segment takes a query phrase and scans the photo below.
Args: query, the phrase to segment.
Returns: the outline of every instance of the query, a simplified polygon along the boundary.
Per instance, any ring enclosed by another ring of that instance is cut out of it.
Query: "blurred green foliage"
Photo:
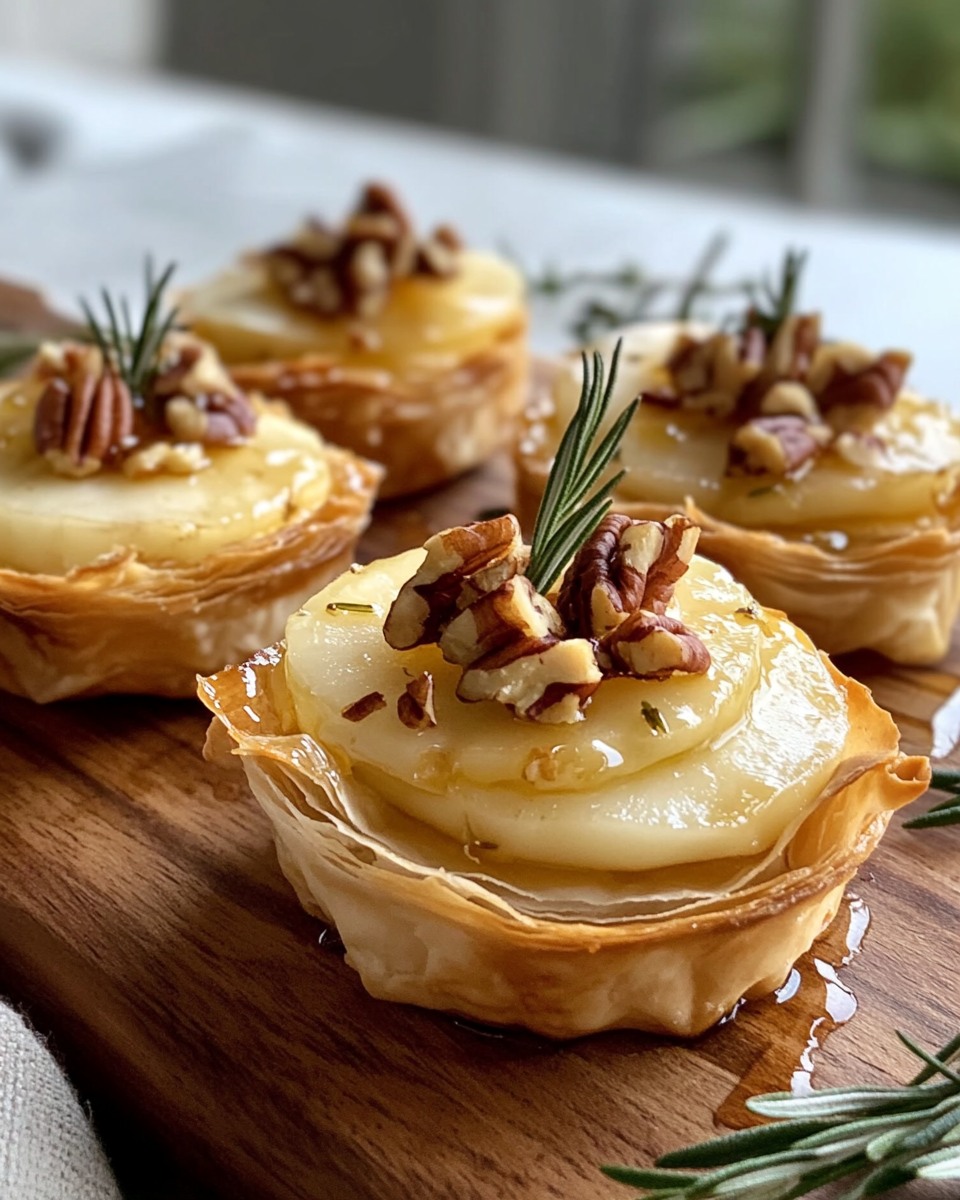
[[[687,159],[758,145],[786,149],[802,102],[803,61],[809,44],[804,27],[810,12],[806,0],[672,0],[672,18],[667,27],[663,51],[670,68],[665,72],[661,143]],[[861,150],[867,163],[915,175],[950,180],[960,180],[960,0],[865,0],[861,62],[853,67],[862,71]]]
[[[867,158],[877,164],[927,176],[952,180],[960,179],[960,4],[955,0],[870,0],[863,131],[863,148]]]

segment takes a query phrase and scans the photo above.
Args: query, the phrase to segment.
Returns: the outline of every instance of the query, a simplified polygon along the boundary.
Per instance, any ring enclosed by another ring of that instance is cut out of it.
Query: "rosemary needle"
[[[930,789],[948,793],[948,798],[934,806],[925,813],[904,823],[905,828],[917,830],[960,823],[960,769],[942,768],[932,771]]]
[[[545,594],[575,553],[595,529],[610,506],[612,493],[626,473],[622,470],[600,485],[592,495],[588,494],[604,473],[616,454],[625,431],[636,410],[637,400],[632,401],[619,416],[597,446],[593,445],[613,394],[622,342],[618,341],[612,357],[606,385],[603,359],[597,351],[592,354],[592,365],[586,354],[582,354],[583,376],[581,393],[576,412],[562,438],[548,478],[535,523],[527,575],[536,590]]]
[[[640,1189],[646,1200],[711,1200],[725,1196],[737,1200],[795,1200],[841,1179],[853,1179],[850,1189],[829,1194],[839,1200],[857,1200],[884,1193],[916,1179],[960,1180],[960,1075],[949,1065],[960,1056],[960,1034],[932,1055],[903,1034],[896,1035],[924,1067],[906,1086],[864,1086],[818,1090],[808,1095],[768,1094],[747,1101],[752,1112],[772,1119],[772,1123],[720,1137],[662,1156],[653,1168],[603,1167],[604,1172],[615,1181]]]

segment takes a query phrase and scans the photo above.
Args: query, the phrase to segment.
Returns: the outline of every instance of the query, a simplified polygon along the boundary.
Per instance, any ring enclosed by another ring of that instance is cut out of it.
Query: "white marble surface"
[[[135,289],[144,253],[180,262],[180,281],[198,278],[230,260],[238,250],[274,239],[310,210],[339,213],[360,181],[376,176],[396,183],[421,221],[449,218],[476,244],[508,244],[530,264],[611,265],[631,257],[660,272],[685,272],[711,234],[722,228],[733,238],[720,275],[752,274],[778,260],[787,243],[811,250],[803,299],[826,313],[827,331],[878,347],[901,346],[915,351],[914,385],[949,399],[960,397],[955,348],[960,330],[960,225],[957,230],[808,213],[800,208],[682,188],[634,173],[537,155],[419,129],[169,79],[131,78],[0,58],[0,119],[9,108],[42,110],[63,130],[52,165],[30,174],[0,167],[0,273],[43,284],[63,306],[101,284]],[[564,336],[549,314],[536,331],[540,345],[553,346]]]

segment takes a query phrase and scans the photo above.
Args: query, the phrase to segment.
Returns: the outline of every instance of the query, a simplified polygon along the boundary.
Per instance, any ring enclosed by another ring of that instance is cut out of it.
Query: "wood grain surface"
[[[151,1128],[216,1195],[264,1200],[408,1200],[414,1198],[595,1200],[629,1194],[597,1172],[602,1162],[646,1163],[663,1150],[710,1134],[718,1112],[736,1125],[744,1095],[785,1086],[833,1025],[860,1008],[816,1056],[818,1083],[905,1076],[913,1071],[892,1030],[905,1028],[927,1044],[938,1044],[960,1024],[956,964],[960,959],[960,829],[911,834],[896,824],[851,890],[856,897],[780,996],[746,1006],[728,1023],[688,1045],[621,1032],[560,1046],[524,1036],[494,1036],[448,1017],[369,999],[317,922],[303,914],[277,866],[266,819],[237,777],[201,760],[206,719],[198,703],[119,698],[39,707],[8,697],[0,701],[0,991],[24,1005],[42,1029],[53,1032],[76,1078],[108,1095]],[[892,668],[866,657],[847,664],[896,715],[908,750],[928,750],[934,724],[941,749],[956,740],[959,652],[938,672]],[[426,500],[383,507],[362,549],[364,559],[418,543],[428,531],[509,501],[511,483],[501,461]],[[860,954],[847,950],[861,934],[867,907],[873,916]]]

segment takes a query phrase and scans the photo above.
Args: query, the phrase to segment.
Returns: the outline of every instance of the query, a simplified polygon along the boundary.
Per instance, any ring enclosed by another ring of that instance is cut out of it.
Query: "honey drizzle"
[[[827,1037],[854,1017],[858,1004],[854,992],[838,975],[859,953],[870,923],[870,909],[860,897],[850,895],[846,899],[849,921],[840,946],[835,925],[792,969],[784,983],[769,1000],[747,1007],[753,1020],[766,1018],[777,1022],[773,1035],[765,1041],[738,1083],[715,1112],[716,1123],[732,1129],[748,1128],[760,1121],[745,1107],[748,1098],[765,1092],[790,1090],[799,1095],[810,1091],[817,1050],[821,1049]],[[745,1008],[742,1000],[723,1023],[735,1022]]]

